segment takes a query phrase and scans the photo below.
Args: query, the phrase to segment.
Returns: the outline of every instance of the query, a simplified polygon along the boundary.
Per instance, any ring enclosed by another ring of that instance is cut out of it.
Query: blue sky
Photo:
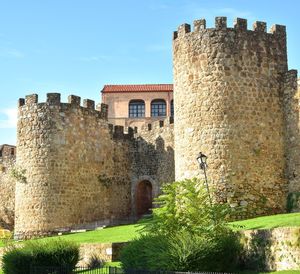
[[[300,7],[300,1],[290,0],[250,0],[207,1],[203,0],[94,0],[36,0],[16,1],[0,0],[0,144],[5,143],[16,144],[16,103],[18,98],[33,93],[39,93],[40,101],[44,101],[46,92],[58,92],[62,94],[62,100],[66,102],[68,94],[74,94],[100,102],[100,89],[104,84],[153,83],[172,83],[172,33],[181,24],[186,22],[191,24],[195,19],[206,18],[208,27],[213,27],[214,16],[228,16],[228,26],[232,26],[235,17],[248,18],[248,29],[255,20],[266,21],[269,29],[274,23],[287,25],[289,69],[300,69],[300,53],[299,49],[300,40],[298,19]]]

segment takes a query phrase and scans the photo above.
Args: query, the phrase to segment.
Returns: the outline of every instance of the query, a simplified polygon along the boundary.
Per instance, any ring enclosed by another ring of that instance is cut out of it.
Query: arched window
[[[142,100],[133,100],[129,102],[129,117],[132,118],[136,118],[145,117],[145,102]]]
[[[166,116],[166,104],[165,100],[161,99],[156,99],[151,102],[151,116],[154,117],[162,116]]]
[[[172,118],[173,116],[174,118],[174,104],[172,99],[171,101],[171,114],[170,112]]]

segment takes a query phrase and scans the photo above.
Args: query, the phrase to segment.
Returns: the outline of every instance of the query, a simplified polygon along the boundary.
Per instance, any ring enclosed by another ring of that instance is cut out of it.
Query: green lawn
[[[70,234],[66,235],[51,237],[51,239],[55,239],[60,238],[67,240],[74,241],[78,243],[92,243],[97,242],[101,243],[122,242],[126,242],[131,240],[139,234],[138,231],[143,227],[137,223],[132,225],[126,225],[111,227],[106,228],[98,230],[86,232]]]
[[[300,271],[277,271],[275,272],[243,272],[239,274],[299,274],[300,272]],[[98,270],[92,270],[88,272],[89,274],[96,273],[94,274],[100,273],[96,271]],[[79,272],[77,273],[82,273],[80,272]]]
[[[56,236],[47,239],[55,239],[60,238],[69,240],[74,241],[78,243],[95,243],[124,242],[132,240],[135,237],[139,235],[139,231],[143,228],[143,223],[139,224],[125,225],[120,226],[110,227],[103,229],[87,232],[70,234],[61,236]],[[300,226],[300,213],[292,213],[288,214],[281,214],[263,217],[261,217],[240,221],[233,222],[231,223],[236,230],[257,229],[267,229],[279,227],[293,227]],[[300,274],[300,270],[298,271],[289,271],[269,272],[268,274],[274,273],[283,274]],[[243,274],[261,274],[266,272],[243,272]],[[0,242],[0,247],[4,244]],[[1,271],[0,269],[0,274],[4,274]]]
[[[91,231],[78,233],[74,233],[65,235],[46,238],[48,240],[61,238],[62,239],[73,241],[79,243],[101,243],[122,242],[126,242],[131,240],[135,237],[139,235],[139,231],[143,226],[139,224],[134,224],[130,225],[124,225],[112,227]],[[4,246],[3,242],[0,241],[0,247]]]
[[[88,243],[99,242],[103,243],[108,242],[124,242],[132,240],[135,237],[139,235],[139,230],[141,230],[143,226],[143,222],[142,224],[125,225],[113,227],[109,227],[104,229],[93,231],[81,233],[71,234],[61,236],[51,237],[54,238],[61,238],[74,241],[80,243]],[[242,221],[232,222],[233,227],[238,230],[255,229],[260,229],[281,227],[285,227],[300,226],[300,213],[292,213],[288,214],[281,214],[269,216],[250,219]]]
[[[92,243],[97,242],[101,243],[118,242],[124,242],[132,240],[135,237],[139,235],[139,230],[143,228],[143,223],[139,224],[125,225],[120,226],[110,227],[103,229],[81,233],[77,233],[60,236],[51,237],[50,239],[55,239],[60,238],[69,240],[74,241],[78,243]],[[292,213],[288,214],[281,214],[269,216],[255,218],[242,221],[233,222],[231,223],[236,230],[257,229],[261,229],[281,227],[291,227],[300,226],[300,213]],[[3,244],[0,240],[0,246],[3,246]]]
[[[258,217],[256,218],[233,222],[230,224],[233,224],[235,229],[239,230],[258,229],[269,229],[279,227],[295,227],[299,226],[300,228],[300,213],[290,213],[288,214],[281,214],[262,217]]]

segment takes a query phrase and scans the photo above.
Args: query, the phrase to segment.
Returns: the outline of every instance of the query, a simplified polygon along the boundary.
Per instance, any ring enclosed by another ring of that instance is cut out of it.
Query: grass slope
[[[287,271],[283,271],[267,272],[242,272],[239,274],[299,274],[300,272],[300,271],[296,270],[285,270]]]
[[[79,243],[98,243],[121,242],[126,242],[131,240],[140,234],[139,233],[143,226],[143,222],[142,224],[122,225],[123,226],[109,227],[104,229],[81,233],[76,233],[67,235],[51,237],[46,240],[61,238]],[[292,213],[288,214],[281,214],[256,218],[240,221],[230,223],[236,230],[257,229],[269,229],[279,227],[293,227],[300,226],[300,213]],[[269,272],[268,274],[274,273],[283,274],[300,274],[300,271],[279,271],[277,272]],[[262,274],[267,272],[244,272],[241,274]],[[0,246],[3,246],[3,242],[2,244],[0,240]],[[1,271],[0,269],[0,274],[4,274]]]
[[[60,238],[65,240],[74,241],[78,243],[103,243],[122,242],[126,242],[131,240],[135,237],[139,235],[139,230],[143,227],[138,224],[133,224],[131,225],[126,225],[111,227],[106,228],[98,230],[79,233],[75,233],[66,235],[58,236],[51,237],[50,239],[56,239]]]
[[[60,236],[52,237],[53,238],[57,238],[59,237],[68,240],[74,241],[78,243],[90,243],[97,242],[101,243],[116,242],[126,242],[131,240],[139,235],[139,230],[143,229],[143,223],[139,223],[141,224],[125,225],[105,228],[105,229],[81,233],[78,233]],[[230,223],[236,230],[257,229],[267,229],[279,227],[293,227],[300,226],[300,213],[291,213],[289,214],[281,214],[269,216],[261,217],[240,221]]]
[[[98,230],[80,233],[77,233],[60,236],[52,237],[48,239],[54,239],[60,238],[72,241],[79,243],[97,243],[122,242],[126,242],[131,240],[135,237],[139,235],[139,231],[143,226],[142,222],[139,224],[125,225],[105,228],[105,229]],[[260,229],[269,229],[279,227],[293,227],[300,226],[300,213],[290,213],[288,214],[281,214],[269,216],[261,217],[240,221],[230,223],[235,230]],[[0,240],[0,247],[4,245]]]
[[[122,242],[126,242],[131,240],[135,237],[139,235],[139,231],[143,226],[139,224],[134,224],[130,225],[124,225],[112,227],[91,231],[78,233],[74,233],[60,236],[55,236],[47,238],[42,238],[48,240],[61,238],[66,240],[73,241],[79,243],[103,243]],[[0,241],[0,247],[3,247],[4,245],[2,241]]]
[[[239,230],[260,229],[270,229],[280,227],[295,227],[299,226],[300,228],[300,213],[290,213],[288,214],[280,214],[268,216],[254,218],[241,221],[232,222],[231,224],[233,225],[234,229]]]

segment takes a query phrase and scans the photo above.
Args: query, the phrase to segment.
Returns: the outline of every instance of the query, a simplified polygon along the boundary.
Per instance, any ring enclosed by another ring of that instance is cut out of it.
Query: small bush
[[[6,246],[10,244],[13,240],[13,233],[8,230],[4,229],[1,229],[0,227],[0,241]]]
[[[170,262],[168,254],[168,240],[166,236],[162,235],[142,235],[141,237],[134,240],[127,245],[121,250],[120,259],[122,263],[122,267],[126,270],[131,269],[136,269],[157,270],[155,269],[164,270],[169,270],[169,262]]]
[[[33,241],[23,242],[22,247],[18,247],[14,245],[10,246],[7,251],[4,255],[2,260],[3,264],[3,270],[4,274],[30,274],[30,268],[34,266],[67,266],[73,269],[76,265],[79,259],[79,246],[76,244],[68,241],[58,240],[48,240],[44,241]]]
[[[95,254],[92,254],[90,258],[89,259],[87,266],[90,269],[92,269],[104,266],[105,262],[105,261]]]
[[[232,232],[228,231],[220,234],[216,234],[210,237],[192,234],[186,231],[182,231],[172,235],[144,235],[130,243],[123,250],[121,254],[121,261],[124,269],[141,269],[158,270],[181,271],[213,271],[226,272],[235,270],[237,268],[238,256],[240,250],[240,246],[238,236]]]

